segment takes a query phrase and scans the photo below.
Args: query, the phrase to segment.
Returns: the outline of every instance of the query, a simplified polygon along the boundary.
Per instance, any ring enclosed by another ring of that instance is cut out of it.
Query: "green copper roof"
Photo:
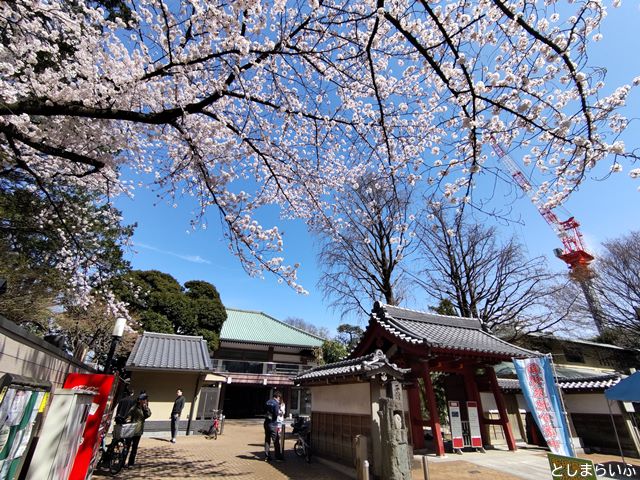
[[[226,308],[227,316],[220,333],[220,341],[226,341],[256,343],[272,345],[286,345],[312,348],[321,346],[324,340],[278,320],[262,312],[251,311]]]

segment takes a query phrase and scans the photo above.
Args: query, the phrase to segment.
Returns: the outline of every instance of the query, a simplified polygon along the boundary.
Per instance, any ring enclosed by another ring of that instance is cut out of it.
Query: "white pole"
[[[611,400],[607,399],[606,398],[609,411],[615,434],[623,464],[627,464],[626,463],[621,446],[621,445],[615,422],[611,408],[610,401]]]
[[[363,480],[369,480],[369,462],[368,460],[364,460],[362,463],[362,476]]]

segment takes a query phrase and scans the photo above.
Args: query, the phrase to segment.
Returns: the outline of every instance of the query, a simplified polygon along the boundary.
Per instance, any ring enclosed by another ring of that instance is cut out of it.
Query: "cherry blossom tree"
[[[127,193],[148,175],[171,202],[189,194],[201,202],[193,225],[207,225],[210,211],[219,213],[230,247],[251,275],[271,272],[299,290],[295,266],[283,261],[283,235],[276,227],[260,223],[261,211],[275,204],[284,217],[306,220],[334,215],[332,196],[369,172],[385,175],[397,182],[430,187],[453,203],[474,203],[473,187],[492,171],[488,143],[494,140],[507,150],[521,148],[529,153],[525,159],[543,180],[536,197],[550,206],[562,202],[598,162],[609,161],[615,170],[637,158],[619,139],[628,122],[619,112],[637,79],[606,94],[603,70],[591,69],[587,61],[588,44],[601,38],[599,27],[607,12],[602,0],[579,0],[566,5],[557,1],[515,0],[356,0],[190,1],[124,0],[117,2],[117,12],[84,0],[18,0],[0,3],[0,172],[19,170],[31,176],[42,191],[62,178],[86,190],[110,196]],[[133,173],[124,180],[123,169]]]
[[[43,189],[32,176],[20,171],[0,173],[0,276],[7,279],[8,288],[6,294],[0,297],[0,313],[16,323],[28,325],[40,334],[46,334],[54,318],[59,318],[60,308],[85,308],[89,301],[110,302],[116,304],[106,284],[112,276],[128,271],[129,266],[123,257],[123,246],[129,243],[134,227],[121,225],[120,213],[101,195],[79,188],[77,184],[66,182],[64,178],[57,178]],[[82,295],[67,295],[71,291]],[[87,328],[93,328],[90,321]]]

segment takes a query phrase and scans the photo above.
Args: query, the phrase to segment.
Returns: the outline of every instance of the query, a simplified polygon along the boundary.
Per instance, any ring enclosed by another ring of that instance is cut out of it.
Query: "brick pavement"
[[[263,461],[263,443],[264,435],[261,422],[230,420],[226,422],[224,434],[219,436],[217,440],[207,439],[201,435],[178,437],[177,444],[171,444],[168,438],[159,438],[148,432],[141,440],[135,467],[121,471],[116,477],[134,480],[176,479],[223,478],[242,480],[282,480],[286,479],[333,480],[345,480],[350,478],[316,461],[308,464],[293,453],[293,440],[287,440],[284,463],[268,463]]]
[[[121,472],[116,478],[124,478],[135,480],[221,478],[228,478],[240,480],[282,480],[286,479],[325,480],[346,480],[350,477],[327,466],[313,459],[311,464],[307,464],[293,453],[293,439],[286,440],[285,462],[269,464],[263,461],[263,431],[260,421],[239,421],[230,420],[226,422],[225,431],[217,440],[209,440],[200,435],[178,437],[178,443],[172,445],[167,438],[160,438],[149,432],[141,440],[136,467]],[[470,455],[465,459],[449,458],[440,460],[430,460],[430,480],[472,479],[477,480],[516,480],[524,477],[518,475],[518,468],[507,471],[500,471],[485,465],[474,464],[474,457]],[[423,480],[422,470],[419,462],[415,462],[412,480]],[[482,458],[493,457],[491,451]],[[500,464],[499,456],[494,457]],[[522,467],[527,469],[523,462]]]

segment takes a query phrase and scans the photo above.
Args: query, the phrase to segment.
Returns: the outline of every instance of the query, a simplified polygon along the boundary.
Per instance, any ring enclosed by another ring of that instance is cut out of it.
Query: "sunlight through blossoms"
[[[599,28],[607,10],[602,0],[568,2],[521,0],[393,0],[229,1],[193,0],[181,2],[148,0],[112,2],[74,0],[18,1],[0,3],[0,159],[3,171],[20,170],[32,176],[44,192],[60,178],[110,199],[133,188],[120,178],[123,167],[154,178],[155,187],[173,197],[192,196],[199,200],[196,224],[212,212],[219,214],[231,249],[252,276],[270,272],[300,292],[305,292],[297,279],[297,266],[285,263],[282,231],[259,221],[262,209],[276,205],[282,216],[339,229],[339,197],[371,173],[394,192],[394,185],[408,185],[438,196],[453,205],[477,202],[472,189],[497,169],[489,143],[493,139],[506,150],[519,149],[541,182],[536,198],[550,207],[561,203],[599,161],[628,166],[638,158],[619,138],[629,123],[619,112],[638,79],[604,93],[604,72],[588,65],[588,43],[602,39]],[[84,292],[90,285],[78,278],[77,290]],[[73,268],[74,248],[63,268]],[[624,168],[636,179],[639,169]]]

